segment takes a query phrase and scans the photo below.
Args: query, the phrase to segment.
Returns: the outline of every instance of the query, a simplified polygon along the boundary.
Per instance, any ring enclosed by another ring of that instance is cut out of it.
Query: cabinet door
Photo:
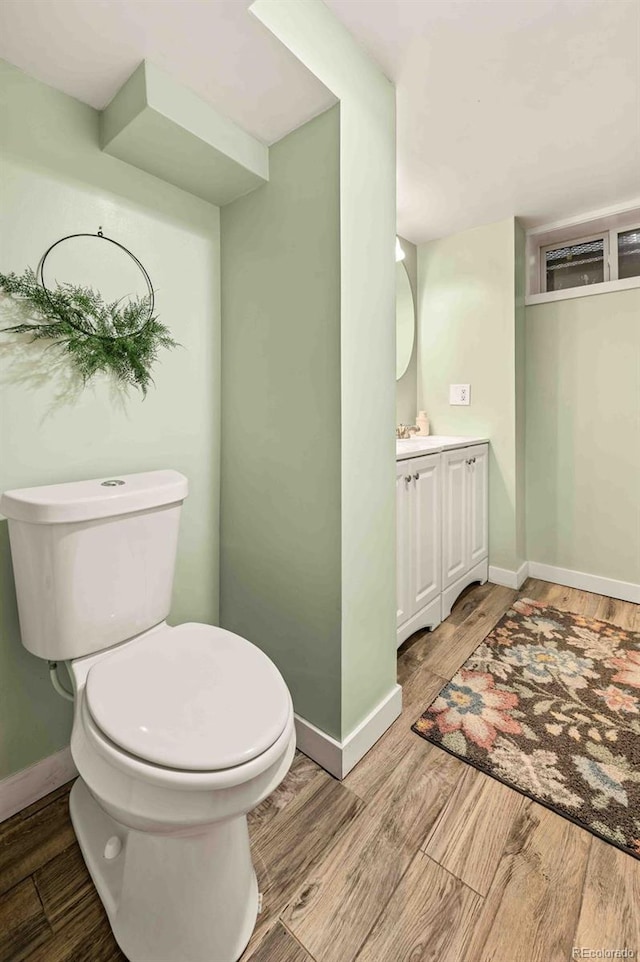
[[[396,463],[396,560],[397,582],[397,626],[402,625],[409,618],[412,613],[410,602],[411,584],[411,480],[405,482],[405,476],[410,478],[409,465],[408,461],[401,461]]]
[[[467,458],[471,461],[468,479],[469,489],[469,566],[472,567],[488,556],[488,445],[484,444],[471,447],[466,449]]]
[[[414,612],[418,612],[435,599],[441,592],[441,456],[437,454],[410,460],[412,479],[410,485],[412,509],[412,530],[413,536],[411,605]]]
[[[469,470],[468,459],[468,449],[459,449],[447,452],[442,456],[443,474],[443,505],[442,514],[443,518],[442,539],[442,587],[446,588],[462,576],[469,566],[468,499]]]

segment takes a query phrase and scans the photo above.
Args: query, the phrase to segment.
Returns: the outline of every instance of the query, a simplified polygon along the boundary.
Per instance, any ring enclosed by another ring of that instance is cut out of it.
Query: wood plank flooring
[[[501,617],[518,593],[500,586],[473,586],[457,603],[449,619],[433,632],[416,633],[399,651],[398,676],[403,688],[403,714],[341,784],[298,752],[286,781],[249,817],[253,851],[264,906],[242,962],[570,962],[576,949],[640,952],[640,862],[414,735],[411,724]],[[0,825],[0,962],[126,962],[115,941],[80,854],[68,817],[68,785]],[[640,606],[530,579],[520,592],[559,607],[640,631]],[[184,962],[167,958],[153,962]]]

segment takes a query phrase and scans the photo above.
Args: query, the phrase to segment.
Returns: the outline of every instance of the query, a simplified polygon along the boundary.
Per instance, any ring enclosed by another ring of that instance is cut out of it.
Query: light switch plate
[[[470,384],[450,384],[450,390],[449,401],[450,405],[464,405],[466,406],[470,404]]]

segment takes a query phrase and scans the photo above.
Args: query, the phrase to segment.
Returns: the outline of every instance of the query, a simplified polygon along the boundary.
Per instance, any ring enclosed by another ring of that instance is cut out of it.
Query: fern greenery
[[[110,374],[123,384],[137,388],[145,396],[152,381],[151,370],[161,348],[177,347],[167,327],[150,313],[150,297],[134,298],[125,303],[118,301],[106,303],[95,289],[67,284],[57,284],[55,289],[47,290],[39,283],[33,270],[28,268],[21,275],[0,273],[0,290],[22,301],[32,313],[30,320],[4,329],[4,333],[30,334],[33,340],[52,339],[65,352],[85,383],[99,373]]]

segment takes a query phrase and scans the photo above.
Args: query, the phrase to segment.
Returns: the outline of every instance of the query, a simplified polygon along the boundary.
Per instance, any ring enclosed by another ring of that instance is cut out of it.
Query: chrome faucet
[[[396,429],[396,439],[409,439],[413,435],[419,432],[420,428],[416,426],[411,426],[400,424]]]

